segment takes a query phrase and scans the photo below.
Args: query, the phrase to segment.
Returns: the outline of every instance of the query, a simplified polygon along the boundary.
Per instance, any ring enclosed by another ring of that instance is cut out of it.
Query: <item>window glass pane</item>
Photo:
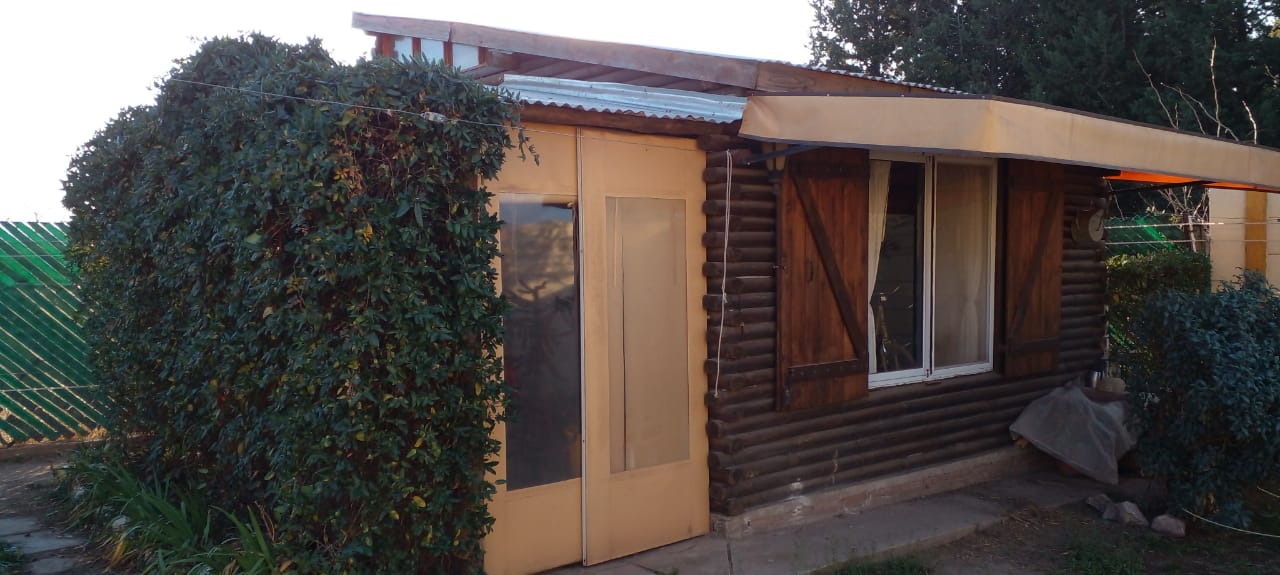
[[[992,216],[992,170],[989,166],[939,163],[936,170],[935,198],[934,329],[934,355],[937,368],[990,362],[993,270],[992,245],[994,238]]]
[[[611,471],[617,472],[684,460],[689,456],[689,421],[688,330],[686,310],[685,207],[683,200],[610,197],[606,202],[610,371],[610,435]]]
[[[580,331],[574,219],[575,213],[570,199],[523,194],[502,194],[500,198],[500,216],[504,223],[500,236],[502,289],[511,304],[504,319],[505,331],[503,354],[506,383],[512,388],[512,406],[506,428],[508,490],[551,483],[581,476],[580,430],[581,422]]]
[[[871,324],[875,352],[874,373],[922,368],[923,258],[923,202],[926,182],[924,164],[907,162],[891,162],[885,182],[882,174],[880,183],[872,182],[871,228],[874,232],[879,221],[883,220],[883,238],[877,243],[873,233],[869,250],[878,254],[871,290]],[[876,193],[884,195],[877,202]]]
[[[479,47],[461,44],[452,44],[452,64],[457,67],[465,70],[480,65],[480,56]]]
[[[397,57],[402,60],[408,60],[412,59],[414,53],[413,48],[413,37],[397,36],[394,41],[394,50]]]
[[[424,58],[429,61],[441,62],[444,61],[444,45],[443,41],[424,39],[420,39],[420,50]]]

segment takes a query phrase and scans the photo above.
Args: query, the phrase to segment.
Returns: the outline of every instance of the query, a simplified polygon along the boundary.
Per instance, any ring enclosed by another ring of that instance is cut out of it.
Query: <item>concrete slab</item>
[[[8,536],[3,539],[18,548],[19,552],[29,557],[48,552],[64,550],[85,545],[86,541],[78,537],[61,535],[49,530],[41,530],[18,536]]]
[[[32,562],[27,565],[27,570],[30,575],[57,575],[69,572],[82,564],[82,562],[74,558],[60,557],[49,557]]]
[[[1017,511],[1031,507],[1050,508],[1081,501],[1088,495],[1102,491],[1103,485],[1089,481],[1065,478],[1052,474],[1037,473],[1022,477],[977,485],[957,491],[818,520],[801,525],[755,532],[740,538],[727,539],[721,535],[710,535],[591,567],[571,567],[550,572],[559,575],[646,575],[678,573],[684,575],[791,575],[806,573],[856,558],[876,558],[906,554],[952,542],[998,523]]]
[[[9,517],[0,518],[0,538],[15,535],[19,535],[35,531],[40,529],[40,525],[35,518],[24,516]]]

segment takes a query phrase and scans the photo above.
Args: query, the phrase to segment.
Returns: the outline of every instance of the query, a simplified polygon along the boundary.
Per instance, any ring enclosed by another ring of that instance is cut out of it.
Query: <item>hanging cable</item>
[[[721,372],[722,350],[725,322],[725,318],[728,306],[727,289],[727,263],[731,214],[731,198],[733,171],[733,162],[730,150],[725,150],[726,172],[724,220],[722,250],[722,269],[720,291],[720,310],[719,327],[717,335],[715,372],[713,386],[713,398],[719,398],[718,394]]]

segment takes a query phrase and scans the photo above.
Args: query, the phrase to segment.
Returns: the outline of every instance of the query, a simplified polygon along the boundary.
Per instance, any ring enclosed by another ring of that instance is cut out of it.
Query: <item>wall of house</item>
[[[1209,189],[1210,252],[1213,284],[1217,286],[1219,282],[1232,280],[1246,268],[1263,272],[1272,283],[1280,286],[1280,200],[1262,192],[1252,192],[1228,189]],[[1254,213],[1250,214],[1249,205],[1251,199],[1254,203]]]
[[[757,143],[730,137],[703,137],[699,144],[707,153],[705,212],[708,218],[704,244],[707,249],[705,307],[708,313],[706,369],[713,389],[707,394],[711,510],[727,516],[799,495],[968,457],[1008,446],[1011,442],[1007,428],[1026,405],[1049,390],[1086,372],[1102,354],[1105,251],[1098,246],[1078,245],[1070,237],[1071,222],[1081,210],[1106,206],[1098,171],[1067,167],[1063,216],[1062,315],[1058,369],[1050,374],[1008,379],[998,372],[874,390],[865,398],[842,405],[789,412],[775,410],[776,286],[776,227],[774,191],[763,166],[733,166],[731,187],[725,155],[739,159],[760,151]],[[727,251],[724,247],[726,186],[731,197]],[[719,295],[727,260],[727,307]]]

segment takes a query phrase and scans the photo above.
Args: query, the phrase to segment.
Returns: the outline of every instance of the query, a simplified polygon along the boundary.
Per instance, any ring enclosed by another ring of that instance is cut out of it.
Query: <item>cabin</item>
[[[518,93],[525,129],[540,159],[510,157],[497,179],[486,183],[502,220],[500,284],[513,304],[506,321],[505,376],[514,390],[512,418],[495,433],[502,444],[485,566],[492,573],[528,573],[573,563],[592,564],[712,532],[730,537],[960,487],[1033,468],[1043,460],[1011,443],[1008,427],[1025,406],[1051,389],[1084,375],[1104,356],[1105,242],[1101,225],[1111,179],[1228,182],[1253,190],[1280,190],[1280,152],[1032,103],[958,93],[947,89],[783,63],[538,35],[469,24],[357,14],[352,24],[373,36],[376,56],[427,55],[459,67],[478,81]]]

